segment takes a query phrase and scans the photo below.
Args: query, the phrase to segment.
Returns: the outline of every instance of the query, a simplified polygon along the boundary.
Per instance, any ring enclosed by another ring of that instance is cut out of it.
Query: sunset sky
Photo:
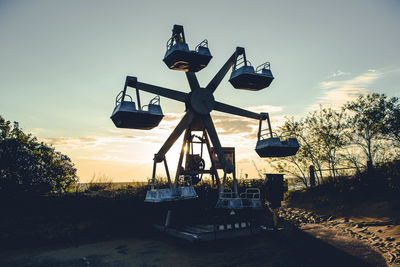
[[[204,87],[234,51],[236,46],[245,46],[248,59],[256,66],[269,60],[275,79],[269,88],[256,92],[233,89],[228,81],[229,73],[214,94],[216,100],[259,112],[269,112],[274,126],[279,125],[286,116],[300,118],[321,105],[337,107],[361,93],[374,92],[400,97],[400,1],[174,1],[102,1],[76,0],[62,1],[50,0],[24,1],[0,0],[0,115],[8,120],[17,121],[26,132],[31,132],[41,140],[54,145],[57,150],[70,156],[77,168],[81,182],[89,181],[93,175],[110,177],[115,181],[143,181],[151,176],[152,158],[183,115],[184,105],[161,97],[161,105],[166,116],[157,128],[149,131],[117,129],[109,118],[115,104],[115,97],[123,88],[126,75],[137,76],[139,81],[187,92],[189,88],[183,72],[169,70],[162,61],[173,24],[183,24],[189,47],[193,49],[201,41],[207,37],[213,58],[208,66],[197,74],[200,84]],[[255,151],[257,122],[216,112],[211,113],[223,146],[236,146],[237,173],[248,173],[251,178],[257,175],[252,160],[261,168],[268,168],[268,163],[259,159]],[[179,141],[166,156],[174,173],[181,142]],[[143,93],[143,105],[153,96]]]

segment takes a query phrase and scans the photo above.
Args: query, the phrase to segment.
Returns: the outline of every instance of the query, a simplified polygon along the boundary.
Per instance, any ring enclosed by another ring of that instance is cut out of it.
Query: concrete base
[[[185,226],[177,228],[173,227],[167,227],[157,224],[153,225],[154,228],[171,236],[186,240],[190,242],[209,241],[223,239],[227,239],[258,234],[263,230],[261,227],[255,227],[251,225],[247,222],[240,222],[224,225],[211,225],[213,224],[201,225]]]

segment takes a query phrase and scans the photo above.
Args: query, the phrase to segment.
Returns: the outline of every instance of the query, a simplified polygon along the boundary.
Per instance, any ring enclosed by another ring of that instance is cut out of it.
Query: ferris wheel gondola
[[[167,45],[167,50],[163,60],[170,69],[183,71],[188,72],[197,72],[206,67],[211,60],[212,56],[208,47],[208,42],[206,39],[204,40],[196,46],[195,50],[190,50],[186,41],[182,25],[174,25],[172,32],[172,37],[168,40]]]
[[[121,128],[136,129],[149,130],[159,125],[160,122],[164,116],[160,104],[160,98],[161,97],[157,96],[150,100],[149,104],[141,107],[140,100],[139,90],[136,91],[138,104],[138,110],[136,107],[135,103],[130,95],[126,94],[127,87],[125,84],[124,90],[117,95],[115,103],[115,107],[110,118],[111,118],[114,123],[116,127]]]
[[[268,128],[262,130],[262,120],[260,120],[259,125],[258,139],[256,146],[256,152],[261,158],[272,157],[286,157],[295,155],[299,149],[299,143],[297,139],[288,135],[282,134],[278,137],[272,130],[270,120],[268,114],[266,114],[266,119],[268,124]]]
[[[269,87],[274,78],[270,69],[270,63],[266,62],[260,65],[255,69],[247,59],[244,48],[239,48],[241,49],[237,49],[237,53],[236,60],[233,66],[231,75],[229,81],[235,89],[240,89],[254,91],[258,91],[265,88]]]

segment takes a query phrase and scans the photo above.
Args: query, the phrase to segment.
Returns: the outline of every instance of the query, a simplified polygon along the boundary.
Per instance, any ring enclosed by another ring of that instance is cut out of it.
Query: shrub
[[[13,195],[17,193],[42,194],[51,193],[59,193],[66,192],[71,186],[77,182],[76,169],[68,156],[56,151],[53,147],[42,142],[38,142],[37,139],[30,134],[26,134],[19,128],[19,124],[15,121],[13,125],[0,116],[0,194],[4,195],[6,194]]]
[[[98,191],[111,190],[112,188],[112,180],[111,178],[104,175],[95,177],[97,176],[94,174],[88,185],[87,191],[93,192]]]

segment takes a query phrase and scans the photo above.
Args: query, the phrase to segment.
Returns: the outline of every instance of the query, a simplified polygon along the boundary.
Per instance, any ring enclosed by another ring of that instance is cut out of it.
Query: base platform
[[[199,225],[185,226],[178,228],[170,227],[166,227],[158,224],[152,225],[157,231],[163,232],[171,236],[175,237],[191,242],[209,241],[216,240],[235,238],[239,237],[255,235],[260,233],[264,230],[261,226],[253,227],[250,223],[246,222],[240,222],[236,223],[222,225],[215,225],[209,224]]]

